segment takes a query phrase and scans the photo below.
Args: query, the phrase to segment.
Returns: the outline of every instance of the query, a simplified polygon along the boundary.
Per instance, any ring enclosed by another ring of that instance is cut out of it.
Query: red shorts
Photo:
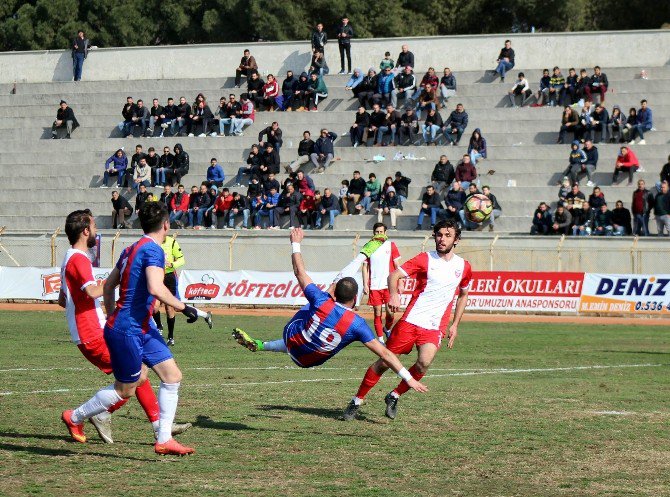
[[[411,324],[403,320],[399,320],[393,328],[386,344],[386,348],[397,355],[409,354],[416,344],[417,347],[428,343],[434,344],[439,350],[443,335],[440,331],[434,330],[430,330]]]
[[[112,372],[111,360],[108,348],[103,336],[83,344],[79,344],[78,347],[86,359],[92,364],[101,370],[104,374],[111,374]]]
[[[376,306],[386,304],[389,302],[390,298],[389,289],[383,289],[381,290],[370,290],[369,295],[368,301],[368,305],[372,306]]]

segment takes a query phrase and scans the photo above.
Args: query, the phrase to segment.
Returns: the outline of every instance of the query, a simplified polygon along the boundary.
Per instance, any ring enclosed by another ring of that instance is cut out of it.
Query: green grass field
[[[88,364],[70,340],[62,313],[0,313],[0,391],[0,495],[147,496],[171,495],[364,496],[554,496],[558,495],[657,496],[670,494],[669,403],[670,332],[667,328],[610,326],[463,323],[455,350],[441,350],[425,382],[431,390],[427,395],[409,393],[401,399],[398,418],[393,423],[383,416],[383,396],[399,381],[389,373],[369,395],[362,419],[348,424],[338,419],[373,358],[365,348],[354,344],[321,368],[301,370],[282,354],[247,352],[230,339],[231,326],[240,326],[266,339],[279,337],[285,319],[263,317],[260,310],[247,317],[217,317],[213,331],[200,324],[188,326],[179,318],[174,353],[184,373],[177,419],[195,424],[180,440],[198,450],[189,458],[160,458],[153,453],[151,429],[135,399],[114,415],[115,445],[102,444],[90,423],[85,429],[91,440],[85,444],[71,443],[59,418],[61,411],[83,402],[110,380]]]

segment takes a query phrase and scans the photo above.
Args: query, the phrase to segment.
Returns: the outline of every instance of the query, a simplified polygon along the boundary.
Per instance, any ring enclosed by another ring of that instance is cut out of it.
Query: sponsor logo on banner
[[[43,291],[41,296],[46,296],[54,294],[59,292],[61,288],[61,276],[59,272],[55,272],[57,273],[43,274],[41,275]]]
[[[670,275],[655,275],[603,274],[587,273],[580,301],[580,312],[627,313],[652,314],[670,314]]]
[[[184,294],[186,300],[211,300],[217,297],[220,290],[220,286],[216,284],[214,278],[208,274],[204,274],[200,283],[194,283],[187,286]]]

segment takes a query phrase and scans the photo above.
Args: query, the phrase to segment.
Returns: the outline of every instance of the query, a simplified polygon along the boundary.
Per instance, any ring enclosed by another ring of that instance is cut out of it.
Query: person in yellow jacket
[[[171,236],[167,236],[162,246],[165,254],[165,269],[164,284],[175,297],[179,298],[178,287],[178,269],[185,264],[185,259],[181,249],[176,239]],[[165,311],[167,316],[168,332],[167,346],[174,346],[175,311],[172,307],[165,305]],[[163,330],[161,320],[159,307],[157,307],[153,315],[155,321],[162,335]]]

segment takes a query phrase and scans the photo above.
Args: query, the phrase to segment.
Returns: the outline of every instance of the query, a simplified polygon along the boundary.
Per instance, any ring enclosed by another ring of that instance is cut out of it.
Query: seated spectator
[[[152,106],[149,111],[150,112],[149,123],[147,130],[147,136],[152,137],[154,136],[155,128],[156,125],[161,125],[163,121],[161,116],[164,116],[164,107],[159,104],[159,100],[155,97],[152,102]]]
[[[444,134],[448,141],[454,146],[458,146],[463,133],[468,124],[468,115],[464,110],[463,104],[459,103],[454,111],[450,115],[445,124]]]
[[[444,197],[445,209],[439,212],[439,217],[455,220],[460,226],[462,223],[459,213],[462,210],[466,200],[466,194],[462,187],[461,183],[457,180],[454,181]]]
[[[563,144],[565,139],[565,135],[567,132],[571,132],[575,134],[575,139],[579,138],[577,129],[578,127],[579,117],[575,111],[569,106],[565,106],[562,117],[561,125],[557,141],[558,144]]]
[[[278,82],[273,74],[268,74],[267,81],[263,87],[263,91],[262,108],[267,111],[274,112],[278,107],[276,99],[280,96],[280,90]]]
[[[455,169],[448,159],[446,155],[441,155],[439,160],[436,164],[431,174],[431,181],[436,188],[441,192],[445,189],[449,187],[455,178]],[[440,189],[440,183],[444,183]]]
[[[563,177],[569,177],[572,183],[576,183],[577,181],[575,177],[576,175],[576,171],[572,169],[580,170],[582,164],[586,163],[586,154],[580,147],[580,143],[578,140],[574,140],[571,145],[571,150],[569,156],[569,163],[566,169],[563,173]]]
[[[477,177],[477,171],[475,166],[471,163],[469,154],[464,154],[461,160],[457,165],[455,169],[455,179],[460,182],[464,189],[469,188],[469,185],[474,182],[478,182]]]
[[[653,208],[657,227],[657,236],[670,236],[670,193],[668,181],[663,181],[660,186],[660,190],[654,198]]]
[[[596,139],[596,132],[600,132],[600,141],[607,142],[608,132],[609,114],[603,105],[599,103],[591,115],[591,125],[590,136],[587,134],[587,138],[596,143],[599,143]]]
[[[487,153],[486,140],[481,134],[481,130],[477,127],[472,134],[468,146],[468,153],[470,157],[472,164],[476,165],[478,159],[487,159]]]
[[[250,126],[254,123],[255,117],[255,108],[251,98],[248,94],[243,94],[241,97],[242,103],[240,111],[237,118],[233,118],[231,124],[231,134],[238,136],[243,136],[243,130],[245,126]]]
[[[458,212],[460,220],[460,225],[468,231],[475,230],[480,230],[484,225],[476,223],[469,221],[466,217],[464,207]],[[468,199],[472,196],[476,194],[480,194],[476,184],[472,183],[468,187],[466,192],[465,203],[467,203]]]
[[[653,130],[652,111],[651,109],[647,107],[647,100],[643,99],[641,102],[641,108],[637,111],[636,122],[635,126],[631,130],[630,139],[629,144],[633,144],[637,135],[640,139],[638,143],[640,145],[646,144],[644,137],[644,133]]]
[[[150,177],[151,181],[151,186],[163,186],[161,185],[156,185],[154,179],[156,175],[156,172],[159,166],[160,157],[156,154],[154,147],[149,147],[148,152],[146,156],[146,160],[149,167],[150,167],[151,173]]]
[[[246,175],[250,177],[261,174],[259,169],[261,162],[261,156],[259,146],[254,144],[251,149],[246,161],[246,165],[242,166],[238,169],[234,186],[242,186],[243,176]]]
[[[388,144],[382,140],[385,133],[391,134],[388,145],[397,145],[396,132],[399,126],[401,117],[399,112],[395,110],[394,106],[389,103],[386,107],[385,121],[383,125],[379,127],[377,134],[375,146],[385,146]]]
[[[582,144],[584,142],[586,136],[591,136],[593,130],[593,126],[592,111],[590,107],[590,103],[588,101],[582,109],[578,119],[578,123],[575,129],[575,139],[579,139]]]
[[[183,131],[182,131],[185,126],[188,131],[188,126],[190,122],[190,115],[192,115],[192,110],[191,106],[187,103],[186,98],[182,96],[180,99],[180,103],[176,107],[176,117],[171,126],[171,131],[173,135],[183,136]]]
[[[667,181],[670,183],[670,156],[668,156],[668,162],[665,164],[663,166],[660,173],[660,182]]]
[[[310,81],[308,74],[304,71],[300,76],[294,90],[292,100],[292,111],[300,111],[309,110],[309,103]]]
[[[217,222],[216,217],[214,213],[214,205],[218,196],[222,194],[223,189],[217,189],[216,185],[209,188],[209,196],[211,200],[209,207],[205,210],[203,227],[210,229],[217,229]],[[228,193],[227,195],[229,198],[230,196]]]
[[[225,125],[229,126],[229,135],[233,133],[233,121],[236,119],[241,117],[241,110],[242,108],[240,102],[236,101],[236,96],[230,93],[228,101],[223,108],[218,111],[219,131],[219,136],[225,136]]]
[[[627,121],[625,116],[621,113],[619,105],[614,105],[613,108],[612,113],[608,120],[608,127],[610,139],[609,140],[610,143],[623,143],[624,137],[623,133]]]
[[[409,186],[412,180],[409,178],[404,176],[400,170],[395,173],[395,178],[392,184],[394,188],[396,195],[403,204],[407,201],[409,189]]]
[[[627,142],[631,141],[631,137],[633,136],[635,126],[637,126],[637,110],[633,107],[631,107],[623,129],[623,142]]]
[[[489,218],[487,221],[489,225],[489,231],[494,231],[495,227],[495,220],[499,218],[502,214],[502,209],[495,195],[491,193],[490,188],[487,184],[482,187],[482,194],[484,195],[491,201],[493,209]]]
[[[601,68],[598,66],[594,66],[594,73],[590,79],[591,96],[595,93],[599,94],[600,98],[599,103],[604,105],[605,101],[605,95],[607,91],[608,86],[608,80],[606,74],[601,72]]]
[[[266,182],[270,174],[275,175],[280,172],[280,159],[279,155],[271,143],[265,143],[265,151],[261,153],[261,158],[258,171],[262,184]]]
[[[408,106],[405,111],[400,120],[400,125],[398,129],[398,141],[400,145],[407,145],[415,142],[419,130],[418,119],[413,108]]]
[[[278,122],[274,121],[271,125],[265,128],[259,132],[258,136],[259,146],[263,149],[267,143],[271,143],[278,154],[283,143],[282,136],[283,132],[279,126]],[[263,138],[266,137],[266,140]]]
[[[554,215],[552,223],[550,227],[550,233],[560,235],[568,235],[572,224],[572,216],[568,210],[562,205],[558,205],[558,206]]]
[[[504,82],[506,72],[513,68],[515,64],[515,55],[514,51],[511,47],[511,40],[505,40],[504,46],[501,50],[496,62],[497,62],[497,67],[493,72],[498,74],[501,78],[501,82]]]
[[[276,214],[276,209],[279,204],[280,195],[274,188],[268,193],[270,194],[262,196],[262,201],[259,209],[257,205],[255,216],[255,229],[262,229],[262,218],[267,217],[269,222],[268,229],[278,229],[279,220]]]
[[[564,176],[559,188],[558,197],[558,205],[562,205],[567,206],[567,195],[571,192],[572,184],[570,180],[567,176]]]
[[[437,97],[437,93],[432,86],[427,86],[418,97],[415,96],[417,100],[415,111],[417,115],[417,119],[421,118],[423,111],[430,112],[430,110],[437,110],[439,105]]]
[[[570,105],[577,103],[578,99],[576,94],[579,77],[577,76],[575,68],[570,68],[569,73],[564,84],[564,99],[562,103],[563,106]]]
[[[369,116],[369,125],[367,129],[367,136],[372,135],[373,139],[373,144],[376,144],[378,132],[379,128],[385,124],[386,117],[386,113],[381,110],[379,103],[375,102],[372,107],[373,109]]]
[[[356,97],[360,91],[360,85],[363,80],[364,76],[360,68],[355,68],[352,75],[345,85],[345,89],[352,92],[354,97]]]
[[[117,187],[122,187],[126,170],[128,166],[128,159],[122,147],[116,151],[113,155],[106,160],[105,165],[105,169],[103,177],[103,182],[100,188],[108,188],[109,178],[111,176],[117,176]]]
[[[428,185],[425,192],[422,197],[422,201],[418,217],[416,231],[422,230],[423,220],[426,215],[430,215],[430,230],[436,224],[437,214],[442,210],[441,205],[442,200],[439,193],[435,191],[434,185]]]
[[[190,117],[188,128],[188,136],[192,136],[199,131],[201,132],[196,136],[205,137],[209,134],[213,133],[213,136],[216,136],[216,133],[212,131],[212,127],[214,116],[209,107],[205,101],[200,101]]]
[[[210,136],[218,136],[218,133],[214,130],[218,129],[222,136],[226,134],[221,130],[226,128],[221,126],[221,119],[227,119],[227,102],[225,97],[221,97],[219,101],[219,106],[213,110],[213,117],[211,123],[211,127],[214,133]]]
[[[299,142],[298,151],[298,158],[285,167],[286,173],[297,172],[301,166],[309,162],[310,156],[313,152],[315,143],[311,138],[311,133],[307,130],[303,132],[303,139]]]
[[[297,213],[299,225],[305,229],[313,229],[315,226],[315,219],[314,214],[316,207],[314,191],[308,190],[303,193]]]
[[[295,180],[294,178],[292,182],[295,188],[299,193],[304,194],[307,190],[314,192],[315,190],[315,185],[312,179],[302,171],[298,171],[295,175]]]
[[[637,189],[633,192],[631,206],[633,221],[632,234],[636,236],[649,236],[649,220],[651,211],[654,206],[654,196],[650,191],[646,189],[646,185],[644,180],[638,180],[637,185]]]
[[[444,123],[440,114],[435,108],[431,108],[422,125],[422,135],[425,143],[428,145],[436,146],[436,139],[437,133],[444,129]]]
[[[437,93],[439,85],[439,79],[435,73],[434,67],[429,67],[428,71],[423,77],[421,81],[417,87],[417,91],[415,95],[415,99],[418,100],[422,95],[426,91],[431,91],[434,95]],[[430,100],[437,102],[436,97]]]
[[[592,209],[599,210],[602,205],[606,205],[606,202],[604,194],[599,187],[594,187],[592,193],[589,197],[589,203]]]
[[[321,129],[320,136],[315,142],[313,151],[310,155],[311,162],[319,173],[323,173],[329,166],[334,157],[334,142],[337,136],[334,132],[330,132],[325,128]]]
[[[140,136],[146,136],[147,130],[150,120],[150,113],[149,109],[144,106],[142,99],[137,100],[136,115],[132,118],[133,126],[140,126]]]
[[[532,224],[530,232],[531,235],[548,235],[553,224],[553,219],[549,207],[545,202],[541,202],[538,207],[534,212]]]
[[[308,107],[310,111],[317,111],[319,102],[327,98],[328,96],[328,90],[322,77],[313,72],[310,76],[310,80],[307,93],[308,97]]]
[[[52,139],[58,139],[58,134],[57,129],[66,128],[66,139],[70,139],[72,131],[77,128],[79,124],[72,109],[68,105],[66,101],[62,100],[61,99],[59,108],[57,112],[56,118],[51,127]]]
[[[134,169],[133,176],[133,182],[134,186],[138,192],[141,191],[139,187],[143,186],[146,188],[151,186],[151,179],[152,173],[151,169],[148,164],[145,156],[140,161],[139,165]]]
[[[587,101],[592,101],[591,92],[591,78],[588,77],[586,69],[580,69],[580,76],[577,82],[576,96],[578,100],[580,106]]]
[[[314,51],[313,53],[311,62],[309,70],[310,73],[315,73],[322,77],[330,72],[323,52],[319,51]]]
[[[357,170],[353,172],[353,177],[349,182],[347,191],[345,195],[341,196],[342,208],[343,213],[351,215],[356,212],[356,207],[366,191],[366,181],[360,176],[360,171]],[[358,213],[362,215],[362,212]]]
[[[247,197],[251,200],[258,196],[263,194],[262,184],[260,183],[260,179],[257,175],[253,175],[247,189]]]
[[[236,70],[235,83],[235,87],[239,88],[241,84],[241,77],[244,76],[248,79],[250,79],[252,74],[257,73],[258,67],[254,57],[250,53],[249,49],[245,49],[239,65]]]
[[[621,200],[617,200],[614,208],[612,211],[612,220],[613,236],[625,236],[630,235],[632,231],[631,224],[631,214],[629,210],[625,208]]]
[[[119,195],[119,191],[113,191],[111,201],[113,207],[112,214],[112,229],[124,229],[128,228],[125,220],[131,216],[132,216],[133,210],[127,199]]]
[[[378,78],[376,71],[372,68],[370,68],[366,76],[361,81],[357,88],[359,89],[355,93],[356,98],[358,98],[360,106],[372,108],[373,106],[373,98],[378,86],[377,82]]]
[[[414,55],[409,49],[407,44],[401,46],[401,51],[398,56],[395,66],[396,72],[400,72],[403,68],[409,67],[413,70],[415,63]]]
[[[173,186],[177,183],[181,183],[181,179],[188,174],[190,166],[190,159],[188,153],[185,152],[181,144],[177,143],[173,148],[174,154],[170,170],[167,174],[167,183]]]
[[[455,75],[451,71],[449,67],[445,67],[443,73],[439,86],[440,93],[442,100],[442,105],[445,107],[450,97],[456,96],[457,86]]]
[[[253,73],[247,83],[247,94],[252,102],[253,101],[255,107],[259,110],[261,109],[263,100],[263,88],[265,85],[265,81],[260,77],[258,73]]]
[[[285,191],[281,193],[278,204],[275,210],[276,221],[278,226],[281,227],[283,223],[282,218],[284,216],[289,216],[289,228],[301,227],[298,218],[298,213],[302,199],[302,195],[294,188],[293,184],[288,183]]]
[[[523,107],[527,101],[531,98],[532,94],[529,84],[523,72],[518,73],[518,77],[513,86],[508,93],[508,97],[510,101],[511,106],[515,108],[519,106],[516,101],[517,96],[521,97],[520,107]]]
[[[194,229],[202,229],[204,222],[204,216],[207,210],[213,202],[213,200],[210,196],[206,183],[200,184],[200,189],[191,194],[188,213],[188,225]]]
[[[559,67],[555,66],[553,69],[552,75],[550,79],[549,97],[548,100],[549,105],[553,107],[562,104],[564,97],[564,91],[565,79],[562,74]]]
[[[349,132],[352,145],[355,149],[360,144],[366,144],[367,136],[367,130],[370,125],[370,116],[366,111],[364,106],[359,106],[358,110],[355,115],[355,121],[352,125]]]
[[[211,224],[210,228],[214,230],[219,229],[226,226],[227,217],[233,202],[233,197],[230,193],[228,188],[222,188],[218,190],[218,194],[215,193],[214,200],[206,212],[205,217],[210,217],[211,221]],[[212,198],[211,191],[210,189],[210,198]]]
[[[574,236],[590,236],[595,224],[595,215],[596,211],[592,209],[588,202],[584,201],[581,208],[574,208],[570,211],[573,217],[573,224],[572,231]]]
[[[218,164],[217,158],[212,158],[210,161],[210,165],[206,172],[206,178],[207,184],[210,188],[213,186],[218,187],[222,187],[225,180],[225,175],[222,166]],[[229,191],[226,188],[225,191]]]
[[[324,189],[324,194],[317,205],[317,209],[318,213],[316,217],[315,225],[317,229],[320,229],[322,225],[324,217],[328,216],[329,221],[328,230],[333,230],[335,218],[340,213],[339,206],[339,199],[331,193],[330,188]]]
[[[293,96],[297,87],[298,79],[294,75],[293,71],[288,70],[286,77],[282,83],[281,93],[283,101],[279,107],[283,110],[292,110],[292,103]]]
[[[575,183],[571,186],[571,190],[566,196],[566,208],[572,212],[576,209],[583,208],[583,204],[587,201],[584,193],[580,191],[579,184]]]
[[[176,224],[179,228],[183,227],[181,220],[182,218],[188,211],[190,196],[185,191],[184,185],[179,184],[177,192],[170,201],[170,216],[169,218],[170,224]]]
[[[379,201],[381,194],[381,186],[374,173],[370,173],[369,178],[365,185],[365,190],[363,195],[356,207],[360,214],[368,214],[371,208],[371,203]]]
[[[416,79],[411,67],[407,65],[402,72],[395,77],[395,81],[394,88],[391,93],[391,104],[396,108],[398,104],[398,99],[404,100],[406,104],[411,101],[413,95],[416,90]]]
[[[591,235],[598,236],[612,236],[613,232],[612,212],[608,208],[606,203],[603,203],[599,209],[595,209],[594,228]]]
[[[162,204],[167,208],[168,212],[171,210],[171,202],[175,195],[172,191],[171,185],[164,185],[164,189],[159,198],[158,202]]]
[[[551,86],[551,80],[550,71],[546,67],[543,71],[543,75],[539,83],[539,88],[536,97],[536,103],[532,104],[532,107],[541,107],[544,103],[549,101],[549,94]]]
[[[394,177],[389,176],[387,177],[386,177],[383,184],[382,183],[381,196],[380,198],[383,198],[389,186],[393,186]]]
[[[634,152],[626,146],[622,146],[615,163],[615,168],[612,180],[613,185],[617,183],[618,178],[620,171],[624,170],[628,172],[628,186],[632,185],[634,173],[640,168],[639,162]]]
[[[140,210],[146,202],[152,200],[152,194],[147,191],[147,186],[143,183],[141,183],[138,188],[138,191],[136,197],[135,213],[138,214]]]
[[[392,93],[395,88],[395,78],[392,72],[392,68],[387,67],[382,71],[377,79],[377,88],[375,93],[373,96],[373,101],[380,103],[380,105],[384,106],[392,102]]]
[[[383,215],[389,215],[391,219],[392,230],[397,230],[397,216],[402,213],[403,206],[400,197],[396,196],[395,188],[392,186],[387,189],[386,196],[381,201],[377,209],[377,218],[378,222],[383,222]]]
[[[129,96],[126,103],[122,109],[122,116],[124,120],[117,126],[122,133],[124,138],[130,135],[132,131],[134,124],[133,118],[137,116],[137,106],[134,102],[133,98]]]
[[[281,192],[280,184],[276,177],[274,173],[271,173],[267,175],[267,177],[262,183],[262,190],[264,195],[269,195],[271,190],[273,189],[278,192]],[[292,181],[288,180],[285,183],[285,185],[292,184]]]
[[[387,69],[392,70],[395,66],[394,62],[389,51],[385,51],[384,57],[381,61],[379,66],[380,70],[380,72],[384,72]]]
[[[232,195],[233,198],[228,215],[228,228],[232,229],[235,228],[236,216],[242,214],[243,218],[242,226],[245,230],[249,228],[250,207],[248,198],[234,191]]]
[[[142,158],[146,158],[148,156],[143,152],[143,148],[141,144],[137,144],[135,148],[135,153],[131,157],[130,163],[128,169],[127,167],[126,174],[124,180],[124,186],[130,186],[133,182],[135,168],[139,167],[139,163]]]

